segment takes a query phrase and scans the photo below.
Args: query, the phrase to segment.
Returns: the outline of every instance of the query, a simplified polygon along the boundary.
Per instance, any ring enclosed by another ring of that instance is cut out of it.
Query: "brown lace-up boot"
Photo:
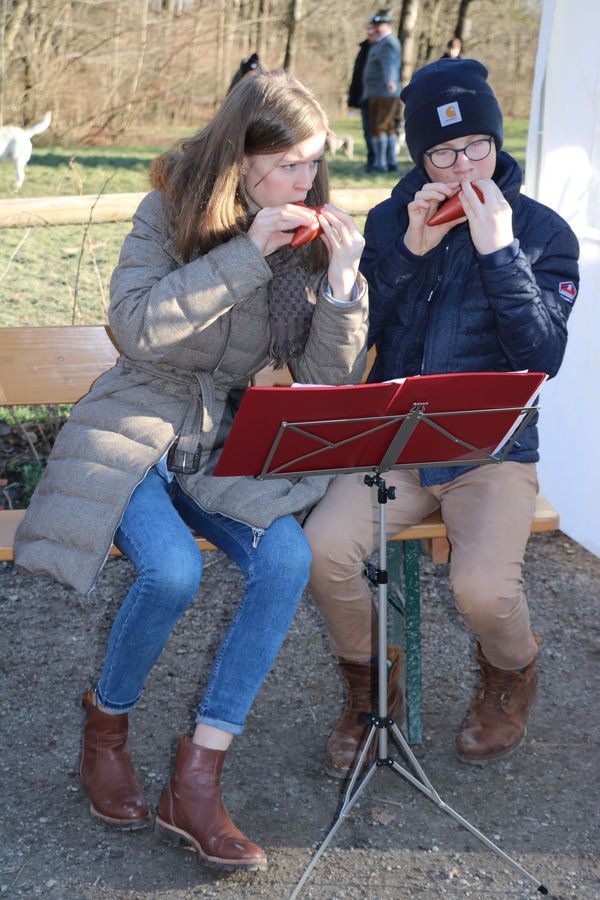
[[[324,763],[327,774],[337,778],[345,778],[357,762],[369,732],[370,726],[367,720],[368,715],[378,712],[378,664],[352,662],[338,657],[338,663],[347,691],[346,707],[327,743]],[[388,678],[388,715],[393,718],[397,718],[401,712],[403,700],[400,684],[400,677],[403,654],[399,647],[388,646],[387,655],[389,665]],[[377,742],[373,740],[364,763],[369,764],[375,757],[377,749]]]
[[[128,714],[109,714],[97,708],[93,691],[87,691],[81,703],[86,715],[80,771],[81,779],[90,797],[90,810],[93,815],[109,825],[124,830],[132,830],[147,827],[149,823],[149,809],[139,787],[134,774],[127,744],[128,730]]]
[[[475,656],[480,668],[480,683],[456,740],[458,756],[465,763],[482,763],[507,756],[519,747],[526,735],[528,715],[535,697],[537,684],[536,671],[536,657],[521,671],[502,670],[493,666],[484,656],[478,642]],[[536,635],[538,646],[540,642]]]
[[[221,799],[220,776],[226,752],[204,748],[194,743],[186,736],[179,738],[173,775],[160,800],[155,823],[155,833],[162,839],[173,844],[188,844],[196,851],[199,863],[214,869],[230,871],[242,870],[247,871],[267,869],[267,860],[264,851],[252,842],[234,825]]]

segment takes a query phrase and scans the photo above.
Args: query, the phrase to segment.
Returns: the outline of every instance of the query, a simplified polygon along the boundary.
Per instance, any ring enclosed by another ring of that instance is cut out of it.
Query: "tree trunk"
[[[440,55],[441,41],[443,37],[443,46],[452,35],[452,30],[440,29],[440,15],[445,12],[441,0],[435,0],[435,2],[429,4],[430,8],[428,25],[424,37],[424,52],[420,55],[421,64],[429,63]]]
[[[416,66],[418,45],[417,34],[417,24],[422,0],[403,0],[402,8],[398,32],[398,37],[402,46],[401,80],[402,85],[406,85],[410,79]]]
[[[223,60],[224,82],[225,89],[229,86],[232,77],[242,60],[239,55],[234,58],[233,53],[233,49],[234,41],[238,40],[238,27],[240,20],[240,10],[241,4],[240,0],[229,0],[227,8],[227,15],[225,23],[224,51]],[[236,50],[239,50],[241,42],[236,44]],[[222,100],[225,92],[219,99]]]
[[[270,0],[260,0],[259,7],[259,16],[257,46],[257,51],[263,64],[268,54],[269,48],[269,42],[270,24],[269,20],[270,14]]]
[[[104,105],[108,107],[115,105],[118,101],[120,91],[121,77],[121,36],[123,16],[122,0],[117,0],[115,6],[114,31],[111,66],[111,91],[107,103]]]
[[[227,83],[224,71],[224,63],[225,47],[224,43],[225,35],[226,11],[226,0],[220,0],[218,11],[217,39],[216,58],[216,72],[217,76],[216,85],[216,92],[213,101],[215,108],[221,100],[225,93]]]
[[[11,3],[7,0],[2,0],[2,20],[0,24],[0,122],[4,122],[2,116],[4,103],[3,99],[4,95],[3,91],[4,77],[11,62],[15,41],[28,5],[28,0],[17,0]]]
[[[135,103],[140,80],[144,67],[145,56],[147,47],[149,0],[143,0],[140,26],[139,41],[139,50],[136,68],[133,77],[130,92],[130,96],[121,125],[121,134],[125,131],[128,125],[130,116]]]
[[[457,23],[455,31],[455,35],[461,39],[463,46],[463,50],[471,34],[472,26],[471,14],[469,8],[473,0],[461,0],[457,17]]]
[[[303,0],[290,0],[288,16],[287,31],[287,40],[283,68],[293,74],[298,54],[299,30],[299,26],[303,12]]]

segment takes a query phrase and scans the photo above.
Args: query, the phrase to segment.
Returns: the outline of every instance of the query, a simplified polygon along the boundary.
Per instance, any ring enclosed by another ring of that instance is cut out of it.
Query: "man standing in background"
[[[396,158],[397,144],[397,116],[401,86],[400,81],[401,51],[400,43],[392,32],[390,12],[380,9],[369,21],[375,32],[375,40],[369,50],[363,74],[363,99],[368,105],[368,128],[374,144],[375,156],[373,171],[379,172],[396,171],[398,167]]]
[[[376,158],[375,148],[373,138],[369,130],[369,119],[368,100],[363,97],[363,75],[369,51],[377,38],[377,28],[369,21],[367,25],[367,38],[359,43],[359,51],[354,62],[352,76],[348,91],[347,104],[349,108],[360,109],[363,134],[367,151],[367,159],[365,169],[368,172],[372,171]]]

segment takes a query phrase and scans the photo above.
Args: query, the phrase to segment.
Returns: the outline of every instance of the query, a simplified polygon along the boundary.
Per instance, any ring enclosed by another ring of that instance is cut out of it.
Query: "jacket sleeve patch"
[[[559,283],[558,288],[559,294],[566,300],[571,303],[574,302],[577,295],[577,289],[573,281],[565,281]]]

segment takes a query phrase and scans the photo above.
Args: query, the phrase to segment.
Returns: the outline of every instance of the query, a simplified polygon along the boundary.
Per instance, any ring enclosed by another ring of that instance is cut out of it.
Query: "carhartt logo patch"
[[[462,118],[458,101],[455,101],[436,108],[440,121],[442,127],[461,122]]]
[[[568,281],[559,283],[559,294],[565,299],[570,302],[572,302],[575,300],[577,293],[577,289],[575,285],[572,281]]]

